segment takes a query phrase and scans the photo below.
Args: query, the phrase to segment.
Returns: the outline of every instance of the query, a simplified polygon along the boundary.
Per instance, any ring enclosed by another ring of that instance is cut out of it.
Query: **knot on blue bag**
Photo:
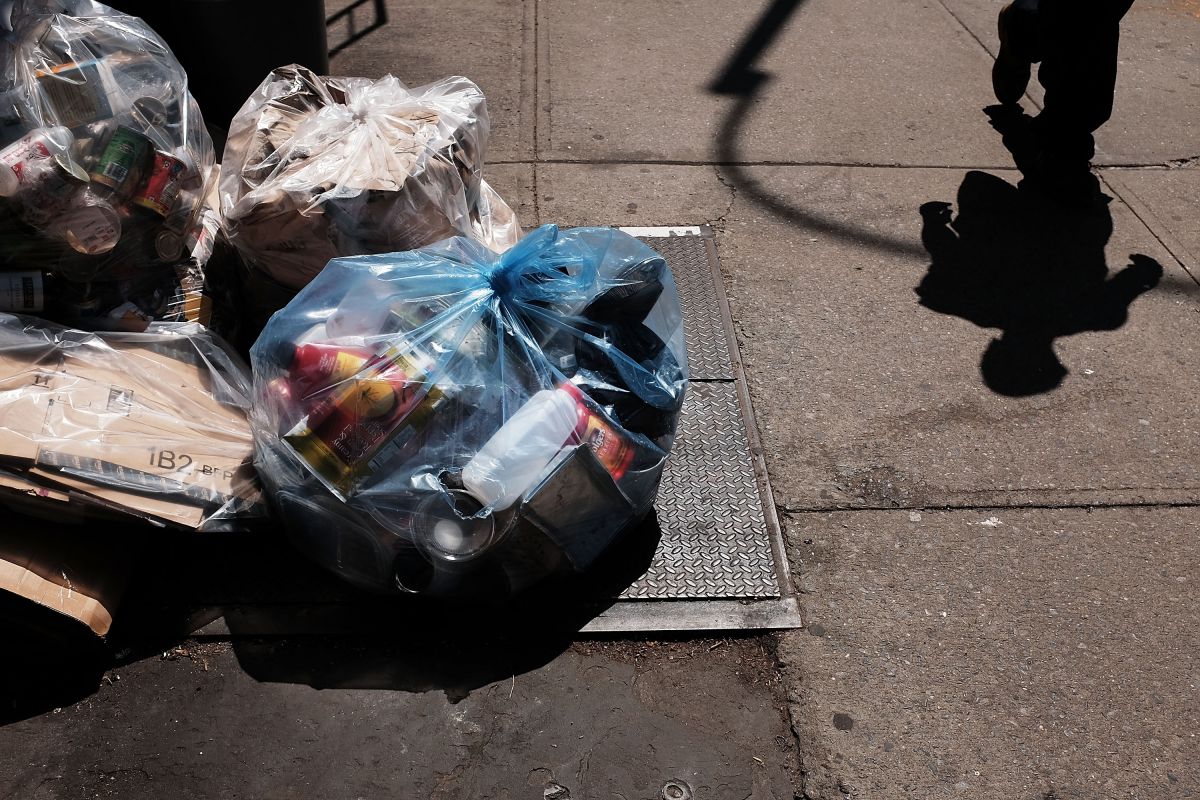
[[[489,285],[501,302],[518,304],[534,302],[571,304],[588,301],[595,292],[601,254],[575,241],[562,239],[557,225],[546,224],[531,232],[498,259],[486,272]]]

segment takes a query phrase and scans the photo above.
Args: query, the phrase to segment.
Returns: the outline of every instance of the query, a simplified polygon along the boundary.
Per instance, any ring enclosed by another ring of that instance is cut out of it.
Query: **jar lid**
[[[94,205],[78,207],[67,212],[62,218],[61,227],[64,236],[72,248],[85,255],[97,255],[107,253],[115,247],[120,237],[121,227],[119,214],[111,207]]]

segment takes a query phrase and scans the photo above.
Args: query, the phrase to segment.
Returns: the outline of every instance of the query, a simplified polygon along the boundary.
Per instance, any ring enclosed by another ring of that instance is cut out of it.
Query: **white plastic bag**
[[[416,249],[456,235],[472,236],[497,253],[515,244],[522,231],[512,211],[481,178],[489,122],[481,89],[465,78],[452,77],[411,91],[391,75],[378,80],[318,76],[303,67],[293,65],[273,71],[232,120],[222,165],[221,202],[227,235],[249,265],[292,290],[304,287],[332,258]]]

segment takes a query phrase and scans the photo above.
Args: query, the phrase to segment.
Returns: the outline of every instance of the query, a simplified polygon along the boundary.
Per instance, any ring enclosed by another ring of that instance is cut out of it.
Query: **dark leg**
[[[1000,48],[992,70],[992,82],[994,92],[1001,105],[1015,105],[1027,88],[1031,65],[1041,60],[1038,27],[1038,0],[1015,0],[1001,10],[998,17],[998,29]]]
[[[1035,129],[1047,159],[1066,169],[1084,169],[1094,154],[1093,132],[1110,118],[1116,79],[1120,21],[1134,0],[1041,0],[1039,11],[1043,58],[1038,77],[1045,90],[1044,110],[1036,117]]]

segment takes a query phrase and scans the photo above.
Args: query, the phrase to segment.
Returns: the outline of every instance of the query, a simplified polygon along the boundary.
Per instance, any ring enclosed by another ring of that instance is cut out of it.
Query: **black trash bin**
[[[144,19],[170,46],[189,76],[191,91],[199,104],[208,125],[222,134],[241,105],[273,68],[297,62],[321,74],[328,74],[328,52],[324,0],[106,0],[107,4],[124,12]]]

